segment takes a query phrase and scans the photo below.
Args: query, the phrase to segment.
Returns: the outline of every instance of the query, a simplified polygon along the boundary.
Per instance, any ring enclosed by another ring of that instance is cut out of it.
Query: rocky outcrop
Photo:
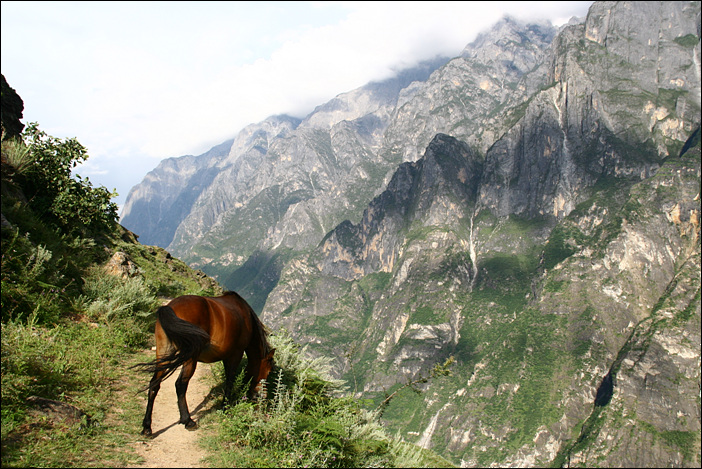
[[[353,280],[375,272],[392,272],[401,250],[403,240],[396,235],[418,223],[427,226],[452,225],[460,218],[462,209],[475,202],[477,183],[482,173],[482,162],[465,143],[446,135],[438,134],[429,145],[423,158],[416,162],[402,164],[394,175],[384,192],[371,202],[357,226],[347,220],[330,232],[321,245],[323,260],[320,269],[323,274]]]
[[[139,271],[138,267],[129,257],[126,253],[120,251],[116,251],[104,267],[106,272],[110,275],[116,276],[125,279],[138,275]]]
[[[466,142],[477,152],[483,154],[501,135],[510,125],[502,113],[508,107],[524,100],[543,80],[543,76],[528,73],[540,64],[556,32],[551,24],[526,24],[512,18],[505,18],[479,36],[463,50],[460,56],[452,60],[422,83],[416,83],[402,90],[390,124],[386,133],[382,153],[394,161],[415,161],[421,156],[429,143],[437,133],[449,134]],[[532,78],[522,80],[527,74]]]
[[[3,74],[1,76],[1,107],[2,111],[1,120],[2,125],[1,130],[2,140],[13,138],[21,135],[24,126],[21,122],[24,106],[21,98],[14,89],[10,87]]]

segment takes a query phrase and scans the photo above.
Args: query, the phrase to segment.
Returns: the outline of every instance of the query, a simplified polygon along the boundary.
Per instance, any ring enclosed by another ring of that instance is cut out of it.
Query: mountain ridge
[[[211,232],[191,248],[190,259],[227,278],[226,286],[245,292],[270,327],[286,329],[313,352],[335,357],[335,374],[354,383],[354,395],[379,402],[408,380],[420,378],[451,355],[456,359],[452,375],[423,384],[423,395],[399,392],[384,412],[385,419],[403,438],[431,448],[460,465],[699,465],[700,318],[700,143],[700,11],[698,2],[594,2],[583,22],[573,22],[559,29],[504,20],[470,47],[427,77],[400,90],[393,110],[382,106],[352,120],[337,120],[358,111],[343,104],[357,93],[347,94],[268,147],[269,167],[246,185],[255,195],[227,216],[258,231],[252,236],[222,222],[220,228],[233,232],[228,245]]]

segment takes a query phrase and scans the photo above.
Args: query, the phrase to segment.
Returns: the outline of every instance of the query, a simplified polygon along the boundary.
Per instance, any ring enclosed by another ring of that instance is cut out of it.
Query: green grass
[[[139,380],[135,373],[125,371],[134,350],[144,345],[145,336],[140,328],[130,321],[120,321],[97,325],[69,321],[53,326],[41,326],[30,320],[27,324],[13,322],[2,324],[2,467],[112,467],[135,463],[139,459],[129,445],[138,429],[141,401],[134,398]],[[38,396],[69,403],[79,408],[90,417],[89,421],[66,421],[54,420],[34,410],[27,402],[28,396]]]
[[[390,436],[379,422],[377,414],[364,408],[361,401],[344,396],[345,382],[330,378],[330,360],[325,358],[310,358],[305,348],[301,349],[282,331],[271,336],[272,345],[276,346],[276,366],[268,380],[268,399],[251,402],[244,397],[243,386],[235,386],[237,404],[217,412],[211,425],[217,429],[216,434],[205,437],[205,445],[210,451],[209,463],[216,467],[427,467],[443,460],[433,453],[422,451]]]
[[[215,295],[221,293],[221,287],[201,273],[194,272],[184,261],[171,256],[165,249],[155,246],[148,246],[135,243],[119,242],[114,250],[124,251],[137,266],[140,272],[140,276],[151,291],[157,296],[174,297],[187,294]]]

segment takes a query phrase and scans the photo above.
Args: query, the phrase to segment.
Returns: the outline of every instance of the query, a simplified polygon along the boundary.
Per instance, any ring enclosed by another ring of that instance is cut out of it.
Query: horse
[[[186,395],[188,384],[195,371],[198,362],[209,363],[223,361],[225,372],[225,400],[229,399],[238,367],[245,351],[248,361],[245,379],[250,380],[248,396],[254,399],[260,393],[262,380],[266,379],[272,368],[275,349],[270,346],[267,337],[267,330],[253,310],[243,298],[234,292],[226,292],[217,297],[186,295],[178,297],[158,309],[155,329],[156,357],[154,361],[132,366],[153,373],[149,386],[143,389],[148,390],[148,400],[141,434],[150,437],[154,402],[162,381],[172,374],[182,365],[182,369],[175,385],[180,416],[179,423],[184,424],[186,429],[193,430],[198,426],[192,419],[187,406]]]

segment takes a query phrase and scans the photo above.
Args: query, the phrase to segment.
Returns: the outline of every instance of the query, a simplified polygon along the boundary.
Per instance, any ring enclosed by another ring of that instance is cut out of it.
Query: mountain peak
[[[551,43],[557,32],[557,28],[552,25],[549,21],[525,22],[510,16],[505,16],[489,29],[479,34],[474,41],[464,48],[460,55],[466,58],[478,58],[485,60],[492,56],[496,60],[500,59],[514,61],[519,54],[523,54],[535,48],[543,49]],[[522,70],[523,74],[529,70]],[[510,55],[505,56],[506,52]]]

